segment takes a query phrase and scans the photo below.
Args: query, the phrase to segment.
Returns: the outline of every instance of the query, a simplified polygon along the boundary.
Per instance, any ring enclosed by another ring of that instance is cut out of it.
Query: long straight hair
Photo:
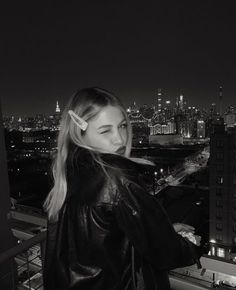
[[[57,153],[53,162],[53,167],[52,169],[54,181],[54,185],[48,195],[44,203],[44,207],[47,212],[49,220],[57,220],[58,214],[65,201],[67,190],[66,165],[69,151],[69,144],[72,143],[77,146],[84,147],[93,151],[94,149],[84,144],[82,136],[87,133],[79,128],[72,120],[68,112],[69,110],[73,110],[77,115],[87,121],[94,117],[105,107],[110,105],[119,108],[122,112],[127,123],[127,130],[128,136],[125,157],[129,158],[132,144],[132,130],[130,122],[124,107],[118,98],[109,92],[99,88],[94,87],[92,88],[88,88],[77,91],[70,99],[63,112],[60,124],[60,129],[57,142]],[[96,159],[97,163],[102,163],[97,159]],[[95,154],[91,155],[95,158]],[[104,170],[103,164],[101,165]]]

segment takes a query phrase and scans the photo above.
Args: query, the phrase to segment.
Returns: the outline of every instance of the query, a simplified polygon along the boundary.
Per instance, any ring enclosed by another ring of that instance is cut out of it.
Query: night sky
[[[1,8],[1,31],[0,94],[3,115],[33,115],[37,113],[54,113],[57,99],[62,109],[68,99],[76,89],[91,86],[103,87],[113,92],[121,98],[126,106],[136,99],[138,105],[155,102],[158,88],[162,88],[164,97],[173,101],[182,92],[188,104],[208,108],[212,102],[217,102],[219,85],[223,86],[223,106],[236,105],[236,0],[219,1],[215,0],[191,1],[155,1],[103,0],[23,1],[8,1],[8,4]]]

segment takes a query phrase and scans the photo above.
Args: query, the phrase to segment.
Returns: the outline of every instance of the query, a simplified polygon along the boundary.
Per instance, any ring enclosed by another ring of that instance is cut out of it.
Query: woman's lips
[[[123,146],[121,147],[117,150],[116,151],[117,154],[122,155],[125,153],[126,148],[127,147]]]

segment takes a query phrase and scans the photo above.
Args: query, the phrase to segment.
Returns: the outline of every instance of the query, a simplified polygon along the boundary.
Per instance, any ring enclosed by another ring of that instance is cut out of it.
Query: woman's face
[[[95,117],[88,121],[88,126],[84,136],[82,137],[85,144],[98,150],[99,151],[107,153],[116,153],[120,155],[124,155],[127,143],[128,137],[127,123],[125,118],[123,114],[120,109],[110,105],[103,108]]]

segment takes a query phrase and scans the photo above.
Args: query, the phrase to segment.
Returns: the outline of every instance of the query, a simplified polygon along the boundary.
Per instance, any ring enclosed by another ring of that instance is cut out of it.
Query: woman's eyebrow
[[[126,121],[125,117],[119,124],[120,124]]]
[[[97,130],[100,129],[111,127],[113,126],[111,125],[103,125],[99,127],[98,126]]]

